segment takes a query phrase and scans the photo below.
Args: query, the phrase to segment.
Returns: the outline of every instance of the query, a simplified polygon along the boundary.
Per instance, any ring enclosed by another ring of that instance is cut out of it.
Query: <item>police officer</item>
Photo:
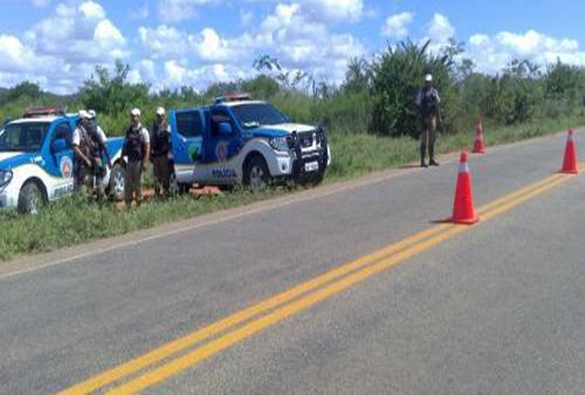
[[[150,136],[148,130],[141,125],[141,111],[137,108],[133,108],[130,113],[131,117],[131,124],[126,133],[122,151],[122,155],[127,158],[127,162],[125,184],[125,200],[126,208],[130,209],[134,194],[137,207],[142,203],[142,175],[149,160],[150,152]]]
[[[72,145],[75,155],[75,187],[78,191],[92,195],[95,193],[100,201],[105,197],[105,191],[104,178],[106,173],[106,169],[103,160],[103,153],[106,157],[108,166],[111,168],[112,164],[106,143],[106,136],[103,130],[95,121],[95,116],[82,109],[79,113],[79,121],[72,137]]]
[[[425,159],[426,151],[428,146],[429,159],[429,163],[432,167],[440,165],[435,161],[434,154],[434,147],[436,138],[437,122],[439,111],[440,98],[437,90],[433,85],[432,74],[425,75],[425,85],[418,93],[414,103],[420,115],[421,121],[420,151],[421,161],[421,167],[427,167]]]
[[[153,122],[150,139],[151,143],[151,159],[153,164],[154,186],[155,197],[160,199],[161,193],[161,184],[164,191],[165,196],[168,196],[169,190],[169,162],[168,157],[171,147],[170,128],[165,118],[165,109],[159,106],[156,111],[156,120]]]

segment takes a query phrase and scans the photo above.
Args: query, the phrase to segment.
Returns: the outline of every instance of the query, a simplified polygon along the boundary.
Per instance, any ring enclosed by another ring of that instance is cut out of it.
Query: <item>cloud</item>
[[[49,17],[40,21],[23,33],[21,37],[0,34],[0,83],[4,85],[15,80],[23,81],[28,80],[38,82],[42,88],[59,93],[70,93],[78,89],[82,82],[89,77],[97,64],[110,66],[114,60],[128,58],[129,52],[126,47],[126,38],[107,16],[103,7],[97,2],[89,0],[78,3],[62,3],[57,5]]]
[[[579,43],[573,39],[557,39],[531,29],[523,33],[515,33],[503,31],[492,37],[484,34],[476,34],[471,36],[466,43],[466,51],[464,55],[472,59],[480,72],[495,73],[499,71],[514,59],[529,60],[537,64],[544,65],[554,63],[558,59],[565,63],[585,66],[585,53],[579,47]]]
[[[414,18],[414,14],[410,12],[403,12],[403,13],[392,15],[387,18],[385,24],[382,29],[382,34],[389,37],[399,39],[403,38],[408,36],[408,27]]]
[[[362,0],[297,0],[297,3],[300,4],[307,19],[314,20],[320,22],[343,22],[348,21],[353,22],[358,21],[361,19],[364,8]]]
[[[311,0],[288,4],[276,4],[271,13],[267,15],[255,29],[251,28],[238,36],[226,37],[213,28],[206,27],[195,33],[190,33],[168,25],[161,25],[155,28],[140,27],[138,31],[139,40],[145,52],[143,57],[157,60],[164,63],[163,71],[159,71],[158,81],[166,83],[168,87],[175,88],[183,85],[202,86],[202,82],[210,83],[252,76],[256,72],[252,67],[254,61],[257,56],[265,54],[276,57],[281,65],[288,71],[303,70],[318,79],[339,83],[343,79],[347,62],[350,57],[362,55],[365,51],[363,44],[350,33],[336,34],[328,30],[331,24],[319,21],[314,15],[306,12],[308,4],[332,5],[331,1],[319,1]],[[353,7],[361,10],[361,1],[344,2],[348,5],[343,14]]]
[[[191,19],[197,15],[200,8],[212,4],[220,3],[222,0],[160,0],[158,4],[158,10],[160,18],[166,23],[172,24]]]
[[[432,44],[437,45],[445,44],[449,42],[449,40],[455,36],[455,30],[447,17],[439,13],[435,13],[432,18],[429,24],[427,32]]]
[[[126,41],[120,30],[106,17],[106,13],[101,5],[92,1],[87,1],[82,3],[77,7],[59,4],[56,9],[55,14],[36,25],[25,34],[25,40],[34,50],[36,54],[53,56],[63,60],[67,63],[108,63],[117,58],[123,58],[127,56]]]
[[[4,72],[17,73],[29,69],[33,63],[34,57],[33,51],[22,43],[19,38],[9,35],[0,35],[0,71]]]

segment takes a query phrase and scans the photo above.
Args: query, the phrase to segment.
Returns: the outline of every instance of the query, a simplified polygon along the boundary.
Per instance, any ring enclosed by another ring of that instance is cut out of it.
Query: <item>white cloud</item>
[[[79,10],[80,14],[89,19],[95,19],[100,20],[105,19],[106,15],[105,11],[101,5],[90,0],[83,3],[79,6]]]
[[[428,35],[433,45],[439,45],[448,43],[450,38],[453,38],[455,35],[455,30],[451,24],[447,17],[439,13],[435,13],[433,16],[428,28]]]
[[[358,21],[362,16],[364,8],[363,4],[363,0],[297,0],[303,9],[305,16],[309,19],[313,19],[322,22],[330,22]]]
[[[16,37],[8,35],[0,35],[0,71],[6,72],[17,73],[17,72],[29,69],[33,63],[34,55],[33,51],[27,47]]]
[[[198,14],[200,8],[207,5],[221,2],[221,0],[160,0],[158,7],[158,11],[161,18],[165,23],[171,24],[176,23],[193,18]]]
[[[514,59],[527,60],[543,65],[553,63],[558,59],[565,63],[585,66],[585,52],[581,51],[578,42],[572,39],[557,39],[538,32],[534,30],[529,30],[522,34],[503,31],[492,37],[484,34],[477,34],[470,37],[468,41],[465,56],[472,58],[479,71],[490,73],[494,73],[499,71]]]
[[[84,63],[108,63],[117,58],[127,57],[126,41],[119,29],[107,18],[104,10],[99,4],[92,1],[87,1],[82,3],[77,7],[58,4],[55,15],[42,21],[31,29],[25,35],[25,40],[38,54],[43,55],[54,56],[67,62]]]
[[[389,37],[394,38],[400,39],[408,36],[408,27],[414,18],[414,14],[410,12],[403,12],[403,13],[392,15],[387,18],[385,24],[382,29],[382,34]]]

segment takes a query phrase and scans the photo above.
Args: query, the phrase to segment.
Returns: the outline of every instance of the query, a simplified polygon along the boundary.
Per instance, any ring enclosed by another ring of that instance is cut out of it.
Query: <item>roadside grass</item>
[[[128,212],[109,202],[100,208],[97,204],[91,204],[75,196],[52,203],[38,216],[24,216],[10,210],[0,212],[0,221],[2,228],[0,235],[0,260],[8,260],[20,255],[45,252],[86,242],[95,239],[120,235],[133,231],[192,217],[283,195],[302,188],[286,188],[280,187],[256,193],[239,188],[230,193],[181,196],[164,201],[150,201]],[[353,178],[373,172],[418,162],[418,142],[408,137],[398,138],[385,138],[362,133],[348,134],[331,132],[330,136],[332,163],[327,173],[325,182],[330,183]],[[484,126],[484,139],[487,147],[508,143],[563,130],[558,121],[546,121],[521,126],[492,129]],[[441,134],[437,142],[437,153],[446,153],[472,148],[475,130],[453,134]],[[585,115],[577,123],[585,124]]]

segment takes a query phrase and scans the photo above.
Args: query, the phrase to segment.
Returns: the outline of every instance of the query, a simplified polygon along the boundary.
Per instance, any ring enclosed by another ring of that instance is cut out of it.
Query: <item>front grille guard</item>
[[[328,141],[326,131],[323,126],[319,125],[315,131],[308,132],[312,135],[315,132],[317,143],[320,143],[320,147],[316,150],[303,155],[302,151],[303,145],[299,134],[294,130],[287,139],[290,148],[295,154],[295,160],[293,164],[293,175],[295,179],[301,178],[307,174],[311,174],[311,172],[305,172],[305,163],[317,161],[319,165],[319,172],[324,172],[327,166],[328,160]]]

